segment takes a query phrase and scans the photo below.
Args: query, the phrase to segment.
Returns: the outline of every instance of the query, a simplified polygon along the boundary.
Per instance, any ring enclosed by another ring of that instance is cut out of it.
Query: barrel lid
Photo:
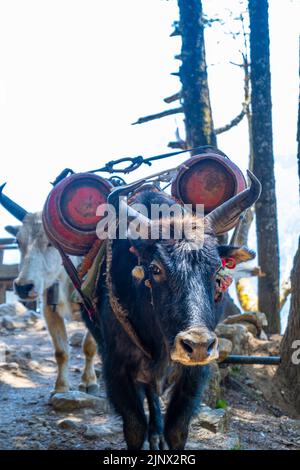
[[[100,219],[96,214],[98,206],[106,202],[109,193],[112,185],[102,178],[92,174],[86,174],[84,175],[78,175],[64,187],[61,193],[59,203],[59,208],[64,219],[67,224],[74,228],[85,232],[94,231]]]
[[[96,215],[97,209],[99,205],[107,201],[107,197],[112,187],[111,183],[100,176],[89,173],[79,173],[66,177],[55,186],[48,196],[43,211],[43,221],[46,233],[54,245],[60,245],[66,253],[74,255],[83,255],[88,252],[93,243],[97,239],[96,228],[101,216]]]
[[[204,153],[206,154],[196,155],[190,158],[182,164],[177,174],[172,183],[172,187],[171,191],[173,196],[179,199],[186,204],[204,204],[204,212],[207,214],[245,188],[246,184],[245,178],[239,168],[229,159],[217,154],[211,153]]]

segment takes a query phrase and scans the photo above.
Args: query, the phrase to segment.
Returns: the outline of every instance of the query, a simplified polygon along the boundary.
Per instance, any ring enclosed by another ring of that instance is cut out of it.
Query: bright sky
[[[173,106],[164,104],[163,98],[179,90],[179,79],[169,74],[178,70],[179,62],[173,57],[180,52],[180,37],[170,38],[173,21],[178,19],[177,1],[159,0],[42,0],[0,0],[0,127],[1,183],[7,181],[6,193],[30,211],[40,210],[51,187],[49,183],[65,167],[83,171],[99,167],[110,159],[139,155],[149,156],[169,151],[166,144],[175,138],[176,125],[182,126],[182,119],[179,115],[139,126],[130,126],[138,117],[158,112]],[[296,163],[296,133],[298,86],[298,44],[300,9],[299,0],[270,0],[270,19],[274,144],[278,193],[279,219],[283,253],[283,274],[289,271],[299,231],[298,190]],[[242,71],[228,62],[239,62],[238,44],[216,26],[206,31],[207,58],[214,120],[216,128],[225,124],[240,112],[243,95]],[[219,147],[245,171],[248,157],[247,121],[218,138]],[[228,9],[239,10],[239,0],[203,0],[204,9],[209,15],[217,12],[223,18],[228,18]],[[136,177],[178,163],[172,159],[163,164],[158,162],[150,172],[147,167],[135,174]],[[3,225],[16,222],[0,207],[0,233],[4,236]]]

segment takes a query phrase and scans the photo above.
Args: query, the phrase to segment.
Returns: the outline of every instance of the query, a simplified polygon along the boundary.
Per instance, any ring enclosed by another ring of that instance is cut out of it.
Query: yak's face
[[[23,300],[35,300],[43,294],[44,290],[50,287],[55,281],[61,269],[61,259],[59,253],[50,243],[46,235],[44,230],[40,213],[28,213],[20,226],[7,228],[12,233],[14,229],[18,244],[20,249],[21,257],[19,274],[14,283],[14,288],[17,295]]]
[[[238,263],[253,258],[253,252],[244,248],[218,247],[215,238],[210,235],[205,235],[203,246],[197,250],[188,248],[187,244],[183,241],[176,243],[169,243],[165,241],[160,241],[150,245],[146,241],[138,243],[133,250],[140,254],[140,264],[132,272],[141,307],[140,315],[145,315],[143,306],[150,302],[153,313],[169,348],[171,359],[184,365],[204,365],[218,358],[218,340],[214,332],[222,311],[220,303],[216,303],[216,273],[221,264],[221,257],[234,257]]]

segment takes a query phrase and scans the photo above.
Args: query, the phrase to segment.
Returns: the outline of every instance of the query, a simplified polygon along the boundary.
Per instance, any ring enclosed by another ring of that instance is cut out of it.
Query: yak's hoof
[[[149,438],[149,442],[150,450],[168,450],[168,447],[163,436],[164,435],[152,434]]]
[[[70,391],[70,390],[69,386],[62,386],[58,387],[54,388],[56,389],[51,390],[50,394],[50,398],[51,397],[58,393],[66,393]]]
[[[100,395],[100,389],[99,385],[95,384],[94,384],[87,386],[87,393],[91,395],[98,396]]]
[[[86,386],[85,384],[81,383],[79,386],[79,391],[89,394],[89,395],[98,396],[100,395],[100,389],[98,385],[97,384],[93,384]]]

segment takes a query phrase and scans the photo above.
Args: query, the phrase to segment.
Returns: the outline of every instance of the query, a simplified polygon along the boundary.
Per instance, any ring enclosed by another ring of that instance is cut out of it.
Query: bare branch
[[[244,67],[244,64],[243,63],[239,64],[231,61],[229,61],[229,63],[235,66],[242,68]]]
[[[242,120],[246,114],[247,110],[247,106],[243,106],[243,108],[241,112],[231,121],[226,125],[217,129],[215,129],[215,134],[217,135],[225,132],[229,130],[233,127],[239,124]]]
[[[174,24],[174,29],[172,33],[171,32],[170,37],[180,36],[181,34],[181,33],[180,29],[179,24]]]
[[[185,141],[173,141],[175,142],[170,142],[168,143],[168,147],[174,149],[180,149],[184,150],[187,149],[187,145]]]
[[[181,97],[181,92],[178,92],[164,99],[164,102],[169,103],[179,100]]]
[[[182,107],[177,107],[179,108],[175,108],[164,111],[160,113],[155,114],[139,118],[136,122],[132,123],[132,125],[140,124],[165,117],[167,116],[176,114],[184,112]]]

